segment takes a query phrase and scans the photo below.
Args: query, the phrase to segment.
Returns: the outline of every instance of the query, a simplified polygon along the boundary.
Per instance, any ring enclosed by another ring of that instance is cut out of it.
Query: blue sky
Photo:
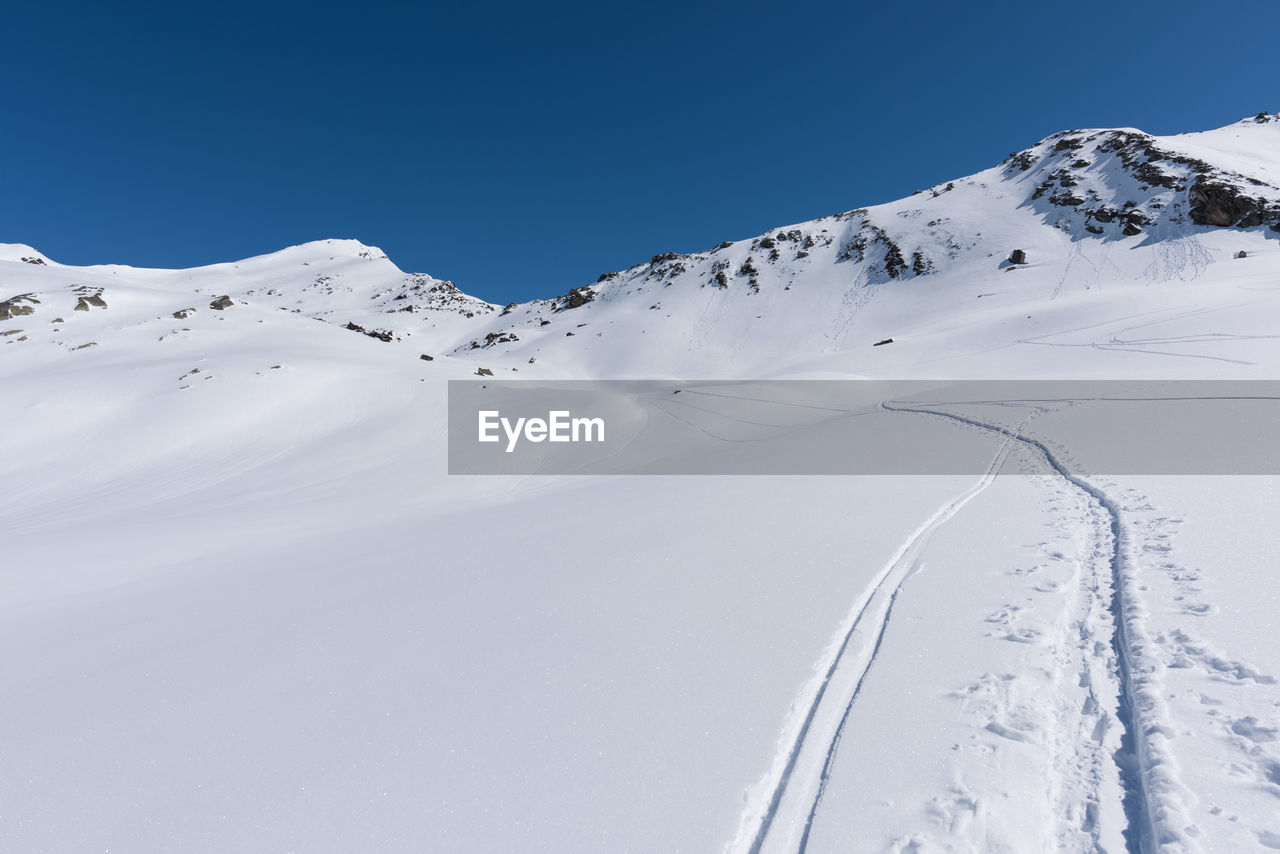
[[[1,172],[0,242],[26,242],[62,262],[184,266],[232,260],[324,237],[352,237],[383,248],[403,270],[428,272],[496,303],[557,294],[663,251],[694,251],[792,222],[901,197],[912,190],[979,170],[1050,133],[1073,127],[1134,126],[1159,134],[1210,128],[1280,105],[1272,64],[1280,3],[1067,3],[842,2],[414,4],[372,3],[29,3],[6,10],[7,41],[0,62],[9,101],[0,125],[6,167]]]

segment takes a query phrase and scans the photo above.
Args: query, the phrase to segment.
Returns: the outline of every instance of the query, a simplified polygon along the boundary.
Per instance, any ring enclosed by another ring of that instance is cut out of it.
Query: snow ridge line
[[[1115,652],[1120,689],[1117,716],[1124,730],[1121,747],[1115,757],[1125,793],[1123,806],[1128,822],[1124,837],[1129,854],[1196,854],[1203,849],[1183,831],[1191,823],[1182,799],[1186,790],[1177,777],[1177,762],[1168,744],[1171,731],[1159,676],[1163,670],[1157,650],[1144,625],[1146,609],[1139,599],[1133,548],[1118,505],[1101,489],[1069,470],[1044,442],[1007,427],[936,409],[904,406],[883,402],[881,407],[890,411],[931,415],[1004,435],[1040,453],[1056,474],[1098,503],[1111,519],[1112,547],[1110,562],[1113,589],[1111,607],[1114,629],[1112,645]]]
[[[848,685],[849,679],[837,680],[837,676],[850,669],[857,674],[843,713],[831,734],[824,737],[821,767],[816,769],[817,787],[803,813],[807,817],[797,851],[804,851],[811,825],[828,778],[844,725],[852,705],[879,650],[897,594],[919,563],[918,556],[935,530],[952,517],[993,482],[1012,447],[1011,437],[1001,445],[987,471],[978,482],[934,513],[907,538],[856,602],[845,623],[840,642],[829,649],[829,660],[783,763],[750,845],[746,848],[747,854],[760,854],[779,814],[793,776],[805,747],[812,742],[810,731],[824,704],[828,689],[836,680]],[[857,650],[856,656],[846,656],[856,632],[873,610],[873,605],[877,605],[875,637],[870,646]],[[730,850],[742,850],[736,843]]]

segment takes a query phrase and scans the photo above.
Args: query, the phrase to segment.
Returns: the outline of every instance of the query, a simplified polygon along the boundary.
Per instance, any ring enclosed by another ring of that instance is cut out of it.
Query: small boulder
[[[476,376],[487,376],[491,377],[494,376],[493,371],[487,368],[478,368],[476,372]]]
[[[1017,265],[1027,264],[1027,260],[1025,251],[1021,249],[1014,249],[1009,256],[1009,263]]]
[[[172,317],[179,320],[184,320],[188,318],[196,312],[196,309],[192,307],[173,312]]]
[[[222,295],[211,301],[209,308],[216,310],[223,310],[234,305],[234,301],[227,295]]]
[[[877,347],[893,343],[895,339],[889,338],[878,341],[872,345]]]
[[[430,355],[425,354],[421,354],[419,359],[426,361],[433,361],[434,357]]]
[[[1242,259],[1247,257],[1247,251],[1241,250],[1234,256],[1238,259]]]

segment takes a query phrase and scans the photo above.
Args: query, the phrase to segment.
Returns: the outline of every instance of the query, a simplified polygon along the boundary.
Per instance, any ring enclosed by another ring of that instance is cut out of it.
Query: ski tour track
[[[1020,430],[923,405],[912,406],[883,402],[884,411],[944,418],[958,425],[987,431],[1002,437],[1000,448],[982,479],[928,518],[902,545],[854,605],[840,641],[826,665],[818,668],[823,674],[781,762],[746,850],[750,854],[778,851],[805,853],[852,709],[881,649],[897,597],[919,566],[933,533],[992,484],[1013,448],[1019,445],[1047,467],[1046,471],[1098,509],[1109,528],[1107,566],[1099,572],[1109,572],[1111,638],[1118,703],[1115,715],[1122,731],[1119,749],[1112,755],[1123,791],[1124,843],[1128,854],[1199,851],[1199,847],[1180,832],[1178,819],[1183,813],[1170,755],[1151,736],[1162,732],[1159,704],[1153,701],[1154,690],[1134,648],[1148,645],[1142,605],[1137,602],[1130,555],[1131,540],[1117,503],[1097,486],[1071,472],[1050,447]]]

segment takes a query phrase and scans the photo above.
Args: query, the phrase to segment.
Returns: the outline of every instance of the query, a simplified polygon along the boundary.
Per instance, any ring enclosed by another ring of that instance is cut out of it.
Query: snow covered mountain
[[[444,382],[489,370],[497,379],[651,378],[704,395],[647,409],[649,419],[680,418],[744,451],[723,425],[767,421],[743,399],[727,404],[708,381],[773,378],[1050,378],[1280,379],[1280,116],[1263,114],[1214,131],[1157,138],[1132,129],[1060,132],[990,168],[891,203],[777,228],[693,254],[668,253],[531,303],[494,306],[351,240],[325,240],[230,264],[180,270],[65,266],[24,245],[0,246],[0,655],[1,850],[596,851],[1225,851],[1280,847],[1280,659],[1272,637],[1280,593],[1268,534],[1280,505],[1275,478],[1072,477],[1058,465],[1054,449],[968,413],[883,412],[990,462],[982,477],[857,478],[447,477]],[[777,427],[769,448],[806,443],[809,433]]]
[[[937,346],[927,323],[978,313],[965,303],[981,297],[999,305],[990,314],[1009,324],[1024,304],[1049,302],[1097,289],[1195,279],[1217,262],[1269,252],[1280,233],[1280,118],[1263,114],[1214,131],[1159,138],[1132,129],[1067,131],[1053,135],[986,171],[917,192],[907,199],[788,226],[693,254],[661,253],[644,263],[568,289],[558,297],[499,307],[468,296],[451,283],[400,271],[381,250],[346,240],[321,241],[236,263],[178,271],[144,270],[114,266],[68,269],[26,246],[8,246],[0,258],[38,262],[41,270],[14,268],[7,287],[51,296],[47,288],[139,286],[176,294],[198,312],[202,295],[231,297],[234,302],[320,319],[387,341],[403,341],[429,354],[515,365],[538,359],[546,376],[749,376],[812,367],[813,358],[853,350],[859,358],[838,360],[843,370],[876,369],[887,355],[866,351],[876,341],[893,336],[895,364],[903,350]],[[1014,251],[1023,252],[1024,264],[1009,263]]]

